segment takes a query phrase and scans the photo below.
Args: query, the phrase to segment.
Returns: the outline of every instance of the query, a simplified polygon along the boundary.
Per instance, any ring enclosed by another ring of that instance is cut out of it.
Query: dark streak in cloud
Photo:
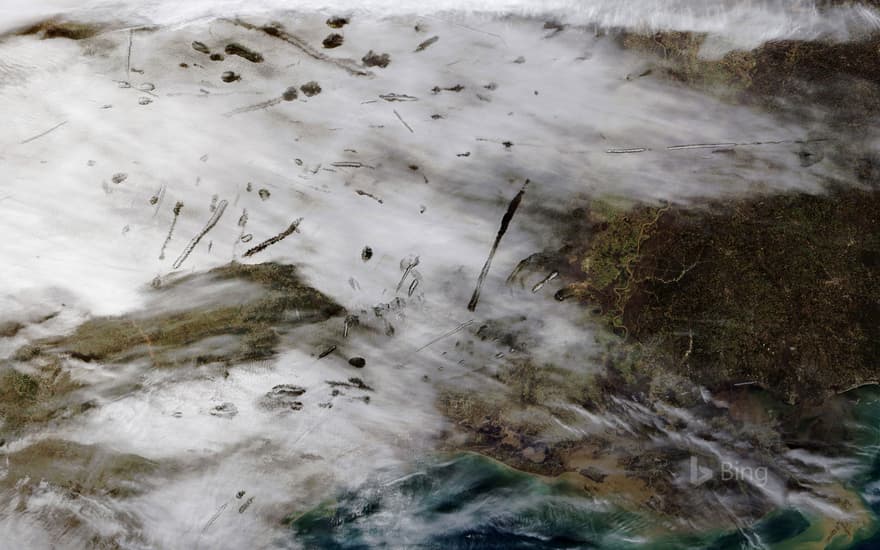
[[[526,180],[521,189],[510,203],[502,219],[500,227],[488,257],[479,276],[476,287],[467,307],[468,311],[475,311],[480,295],[482,285],[488,273],[493,259],[501,240],[506,232],[511,221],[524,195],[529,180]]]
[[[282,240],[296,231],[303,218],[298,218],[292,222],[290,226],[282,232],[275,236],[255,246],[244,253],[243,257],[249,257]]]
[[[203,229],[199,233],[195,235],[172,266],[176,269],[180,267],[200,241],[217,223],[228,205],[228,200],[222,200],[218,205],[212,216],[208,221]]]

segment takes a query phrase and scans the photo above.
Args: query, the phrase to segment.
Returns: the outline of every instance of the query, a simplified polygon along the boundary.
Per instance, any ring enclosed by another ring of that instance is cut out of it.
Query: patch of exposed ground
[[[31,424],[45,422],[57,417],[87,410],[91,407],[89,400],[76,394],[81,386],[71,378],[70,373],[63,368],[59,358],[42,358],[32,362],[29,369],[17,369],[10,365],[0,365],[0,440],[19,432]],[[25,360],[28,350],[18,357]]]
[[[880,353],[880,228],[878,216],[880,192],[848,188],[817,195],[785,194],[728,202],[713,202],[701,208],[638,206],[620,211],[597,202],[588,214],[592,233],[584,236],[581,249],[569,258],[581,266],[583,278],[569,287],[584,301],[600,305],[603,317],[612,328],[640,343],[649,344],[668,355],[668,368],[716,391],[740,383],[753,383],[788,401],[821,400],[828,395],[877,380],[876,360]]]
[[[103,25],[76,22],[51,19],[34,24],[19,31],[18,34],[23,35],[36,35],[43,39],[47,39],[64,38],[74,40],[81,40],[93,37],[104,29]]]
[[[271,263],[251,265],[233,263],[204,273],[189,275],[150,287],[150,306],[143,311],[119,316],[94,318],[83,323],[69,334],[37,340],[18,349],[11,359],[0,366],[0,439],[18,436],[31,427],[85,412],[96,405],[74,375],[79,361],[103,363],[109,368],[114,364],[141,362],[154,367],[196,366],[213,363],[229,366],[237,363],[272,358],[284,332],[299,325],[320,322],[343,313],[343,308],[325,295],[304,283],[297,274],[294,266]]]
[[[64,353],[84,361],[117,362],[148,356],[155,366],[167,366],[218,361],[229,363],[263,359],[273,356],[279,337],[278,331],[300,324],[323,321],[342,312],[342,308],[325,295],[303,283],[298,276],[294,266],[271,263],[251,265],[234,263],[200,274],[181,278],[154,290],[157,299],[196,278],[205,278],[204,284],[220,284],[233,281],[256,284],[261,289],[258,295],[229,303],[194,304],[191,308],[152,315],[146,314],[96,318],[83,323],[71,334],[60,338],[48,339],[35,343],[39,349]],[[188,346],[208,338],[228,336],[236,342],[221,354],[210,353],[181,357],[179,352]]]
[[[718,471],[718,457],[691,444],[696,438],[734,455],[747,447],[748,459],[764,465],[789,490],[818,495],[861,518],[839,528],[849,529],[867,517],[856,495],[833,483],[808,484],[783,459],[792,449],[806,449],[827,456],[845,455],[854,435],[845,419],[853,418],[855,398],[841,392],[876,379],[880,318],[880,224],[880,192],[850,186],[815,195],[795,193],[708,202],[699,206],[649,205],[596,200],[579,214],[587,223],[578,223],[563,251],[538,254],[526,260],[560,272],[568,282],[556,297],[578,297],[610,333],[598,337],[605,350],[599,360],[606,369],[592,376],[576,364],[562,367],[510,360],[481,388],[446,387],[439,395],[438,405],[455,427],[449,444],[476,451],[525,471],[567,479],[591,494],[626,507],[670,518],[689,517],[697,524],[734,526],[715,498],[722,494],[737,517],[756,521],[778,505],[752,484],[714,478],[697,489],[681,476],[690,456],[698,455],[705,465]],[[708,401],[703,390],[707,387],[717,398]]]
[[[157,463],[136,455],[113,452],[95,445],[86,445],[58,439],[46,439],[6,455],[7,474],[0,482],[4,489],[21,488],[22,482],[33,485],[44,482],[78,495],[101,495],[113,497],[124,497],[136,494],[143,490],[138,481],[157,471],[159,467]]]
[[[657,73],[691,86],[717,93],[729,98],[755,102],[779,110],[806,105],[817,105],[830,107],[843,123],[864,124],[863,115],[880,113],[880,66],[877,61],[880,44],[880,35],[849,42],[799,41],[795,40],[770,41],[750,51],[733,50],[718,58],[701,55],[707,41],[707,35],[685,32],[662,32],[653,34],[623,33],[617,37],[625,48],[653,54],[657,61]]]
[[[30,519],[47,532],[70,539],[87,541],[90,548],[113,549],[144,545],[141,522],[131,513],[109,507],[104,503],[137,496],[150,488],[150,479],[170,473],[162,465],[137,455],[116,452],[98,445],[86,445],[55,438],[41,440],[8,454],[0,454],[3,464],[3,475],[0,479],[0,489],[6,502],[20,512],[26,512]],[[103,523],[112,519],[119,527],[98,529],[91,519],[99,516]],[[54,502],[56,506],[47,506],[47,502]]]

